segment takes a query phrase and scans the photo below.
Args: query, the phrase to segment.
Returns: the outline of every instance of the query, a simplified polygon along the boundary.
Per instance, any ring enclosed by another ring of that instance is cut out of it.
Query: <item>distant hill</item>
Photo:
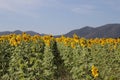
[[[92,38],[116,38],[120,37],[120,24],[105,24],[107,25],[100,26],[95,28],[88,26],[78,29],[73,30],[63,35],[67,37],[72,37],[74,33],[75,35],[76,33],[79,37]],[[13,33],[18,34],[22,34],[23,32],[24,31],[17,30],[15,31],[10,31],[12,32],[8,31],[0,32],[0,35],[5,35]],[[26,31],[27,34],[34,35],[38,34],[41,35],[47,35],[45,34],[40,34],[36,32],[32,31]],[[62,35],[57,35],[54,37],[59,37]]]
[[[84,37],[91,33],[94,29],[94,28],[88,26],[84,27],[80,29],[76,29],[71,31],[64,35],[67,36],[72,37],[74,33],[75,34],[76,34],[81,37]]]
[[[24,31],[17,30],[15,31],[13,31],[9,32],[11,31],[6,31],[0,32],[0,35],[4,35],[16,33],[14,34],[22,34],[23,32]],[[32,36],[37,34],[41,35],[39,33],[32,31],[25,31],[25,33],[32,35]]]
[[[84,27],[80,29],[73,30],[69,32],[66,34],[65,35],[65,36],[72,37],[73,34],[76,34],[81,37],[90,38],[116,38],[120,37],[120,24],[108,24],[98,27],[95,28],[87,26],[88,27]]]

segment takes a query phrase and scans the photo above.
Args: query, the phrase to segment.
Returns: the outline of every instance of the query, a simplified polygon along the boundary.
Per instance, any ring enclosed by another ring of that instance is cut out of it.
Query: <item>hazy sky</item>
[[[110,23],[120,23],[120,0],[0,0],[0,31],[4,31],[9,30],[9,31],[20,30],[25,31],[32,30],[40,33],[55,34],[63,34],[69,32],[69,31],[74,29],[78,29],[85,26],[92,26],[94,27],[99,26]]]

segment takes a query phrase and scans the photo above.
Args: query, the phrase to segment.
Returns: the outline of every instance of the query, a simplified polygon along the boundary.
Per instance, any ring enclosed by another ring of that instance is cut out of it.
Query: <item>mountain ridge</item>
[[[40,35],[39,33],[32,31],[26,31],[17,30],[13,31],[6,31],[0,32],[0,35],[5,35],[12,34],[16,33],[14,34],[22,34],[24,32],[28,34],[32,35],[32,36],[37,34]]]
[[[89,38],[116,38],[120,37],[120,24],[116,23],[112,24],[107,24],[100,26],[96,27],[86,26],[79,29],[76,29],[72,30],[69,32],[65,34],[62,34],[67,37],[71,37],[75,34],[76,34],[80,37]],[[5,35],[14,33],[17,34],[22,34],[23,32],[24,31],[17,30],[13,31],[6,31],[0,32],[0,35]],[[39,35],[43,35],[41,36],[46,35],[48,34],[42,34],[32,31],[25,31],[27,34],[34,35],[38,34]],[[54,35],[54,37],[59,37],[62,35]]]

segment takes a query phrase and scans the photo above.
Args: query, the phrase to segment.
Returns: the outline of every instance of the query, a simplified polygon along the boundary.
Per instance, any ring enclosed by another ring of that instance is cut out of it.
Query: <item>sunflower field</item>
[[[112,39],[114,38],[100,38],[90,39],[80,38],[76,35],[74,34],[72,38],[62,36],[58,38],[55,38],[51,35],[42,36],[38,35],[30,36],[29,34],[23,33],[21,34],[15,35],[17,34],[4,35],[0,36],[0,80],[120,80],[120,38]]]

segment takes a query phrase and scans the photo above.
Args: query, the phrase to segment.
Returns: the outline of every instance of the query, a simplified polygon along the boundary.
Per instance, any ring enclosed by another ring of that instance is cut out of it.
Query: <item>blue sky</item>
[[[35,31],[40,33],[53,34],[53,35],[58,34],[63,34],[69,32],[70,30],[77,29],[81,28],[85,26],[91,26],[95,27],[100,26],[105,24],[114,23],[120,23],[120,0],[0,0],[0,31],[10,31],[19,30],[26,31],[30,30]]]

